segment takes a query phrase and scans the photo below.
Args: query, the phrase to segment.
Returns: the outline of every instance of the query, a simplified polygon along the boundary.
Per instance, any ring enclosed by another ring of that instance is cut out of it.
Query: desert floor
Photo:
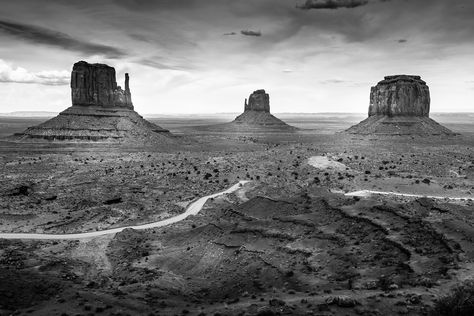
[[[0,315],[315,315],[413,315],[428,314],[437,301],[474,274],[474,125],[472,117],[439,116],[439,121],[462,135],[451,137],[362,137],[334,133],[359,121],[359,116],[327,115],[313,116],[283,115],[278,117],[303,130],[292,133],[220,133],[206,129],[207,125],[225,122],[227,117],[160,118],[151,120],[176,134],[176,145],[135,147],[131,144],[21,143],[4,138],[0,143],[0,233],[75,234],[152,223],[179,216],[199,198],[226,190],[240,181],[248,181],[233,192],[209,199],[198,213],[173,224],[144,230],[126,229],[118,233],[74,240],[0,239]],[[0,136],[4,137],[38,123],[40,119],[0,118]],[[401,193],[396,195],[347,196],[361,190]],[[406,196],[402,194],[441,197],[437,199]]]

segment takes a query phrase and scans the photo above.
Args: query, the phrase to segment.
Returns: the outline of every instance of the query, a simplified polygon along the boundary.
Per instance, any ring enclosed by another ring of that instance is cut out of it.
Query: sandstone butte
[[[57,116],[37,126],[31,127],[19,134],[14,136],[24,141],[33,140],[70,141],[133,142],[139,141],[164,142],[174,142],[173,138],[169,131],[146,120],[134,111],[129,84],[129,75],[125,73],[125,82],[124,89],[117,85],[115,69],[105,64],[90,64],[84,61],[80,61],[74,64],[71,75],[71,93],[72,105]]]
[[[404,75],[397,75],[393,76],[387,76],[374,87],[371,88],[368,118],[356,125],[344,131],[345,133],[367,135],[454,135],[453,132],[429,118],[430,106],[430,92],[426,82],[422,80],[420,76]]]
[[[236,117],[234,121],[230,123],[232,126],[239,128],[257,129],[280,130],[296,130],[296,128],[287,124],[270,113],[270,95],[263,90],[255,90],[244,103],[244,112],[240,115]]]

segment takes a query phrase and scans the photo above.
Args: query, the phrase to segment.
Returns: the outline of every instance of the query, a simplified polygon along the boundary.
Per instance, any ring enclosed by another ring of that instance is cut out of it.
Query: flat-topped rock
[[[77,141],[131,142],[139,144],[143,142],[160,143],[170,143],[174,142],[169,131],[146,120],[133,110],[129,82],[129,75],[125,73],[125,90],[117,86],[115,69],[105,64],[90,64],[83,61],[74,64],[71,76],[71,87],[72,105],[57,116],[37,126],[31,127],[22,133],[14,135],[22,140]]]
[[[208,126],[202,126],[197,129],[214,132],[227,133],[255,133],[292,132],[298,129],[287,124],[270,113],[270,98],[268,93],[265,90],[261,89],[253,92],[244,103],[244,112],[235,118],[232,122]]]
[[[231,124],[247,126],[245,128],[256,129],[261,129],[290,130],[295,128],[287,124],[270,113],[270,98],[268,93],[265,90],[261,89],[253,92],[245,101],[244,112],[235,119]]]
[[[72,104],[78,106],[92,106],[115,107],[123,107],[133,109],[133,105],[131,99],[131,95],[129,87],[129,75],[125,73],[125,90],[118,86],[116,80],[116,74],[114,68],[104,64],[90,64],[84,61],[81,61],[74,64],[71,76],[71,88]]]
[[[269,94],[264,91],[266,90],[260,89],[262,90],[257,90],[252,93],[249,97],[247,102],[246,98],[245,103],[244,111],[257,111],[270,112],[270,101]]]
[[[369,112],[369,116],[379,115],[394,116],[421,116],[428,117],[430,109],[430,95],[429,88],[420,76],[404,75],[397,75],[395,76],[387,76],[374,87],[371,88]]]
[[[346,130],[345,133],[367,135],[453,135],[453,132],[429,118],[430,104],[430,92],[426,82],[422,80],[420,76],[408,75],[397,75],[393,76],[387,76],[374,87],[371,87],[369,111],[369,117],[365,120],[354,126]]]

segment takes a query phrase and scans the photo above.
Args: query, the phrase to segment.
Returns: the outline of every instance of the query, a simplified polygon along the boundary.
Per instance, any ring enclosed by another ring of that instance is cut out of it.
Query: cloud
[[[52,86],[61,85],[68,85],[70,81],[70,73],[67,71],[45,71],[34,73],[30,72],[24,68],[18,67],[14,68],[8,63],[0,59],[0,82],[9,83],[24,83],[31,84],[54,85]]]
[[[28,42],[53,46],[72,51],[76,51],[88,55],[102,55],[108,58],[117,58],[126,56],[126,54],[121,50],[111,46],[93,43],[76,39],[67,34],[59,32],[38,26],[18,23],[0,20],[0,31],[6,34]]]
[[[242,35],[249,36],[253,36],[260,37],[262,35],[260,31],[244,30],[242,30],[241,33]]]
[[[202,4],[202,2],[195,0],[157,0],[159,1],[151,0],[113,0],[118,5],[134,11],[143,11],[147,12],[151,10],[170,10],[168,11],[177,10],[188,9],[192,10]]]
[[[353,8],[365,5],[369,3],[369,0],[307,0],[304,5],[296,7],[304,10],[315,9],[328,9],[349,8]]]
[[[319,82],[322,84],[344,84],[349,83],[349,81],[338,79],[326,79],[328,80],[323,80]]]
[[[235,32],[228,32],[230,33],[225,33],[222,35],[227,36],[232,36],[238,34]]]
[[[190,66],[192,65],[187,65],[185,66],[178,63],[174,63],[169,61],[163,61],[165,62],[157,61],[164,58],[156,57],[154,58],[143,58],[135,61],[135,63],[146,66],[158,69],[165,70],[177,70],[184,71],[194,67]]]

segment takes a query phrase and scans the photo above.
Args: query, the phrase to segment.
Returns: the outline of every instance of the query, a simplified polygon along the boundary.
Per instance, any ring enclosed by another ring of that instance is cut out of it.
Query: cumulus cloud
[[[70,80],[70,75],[68,71],[52,71],[30,72],[24,68],[20,67],[14,67],[10,64],[0,59],[0,82],[4,82],[6,83],[10,82],[19,83],[35,84],[50,85],[68,85]]]
[[[349,8],[353,8],[365,5],[369,3],[369,0],[307,0],[304,5],[298,6],[298,8],[306,10],[313,9],[328,9]]]
[[[119,58],[127,55],[121,50],[111,46],[93,43],[74,38],[67,34],[45,28],[38,26],[0,20],[0,32],[28,42],[53,46],[72,51],[82,52],[87,55],[101,55],[110,58]]]

